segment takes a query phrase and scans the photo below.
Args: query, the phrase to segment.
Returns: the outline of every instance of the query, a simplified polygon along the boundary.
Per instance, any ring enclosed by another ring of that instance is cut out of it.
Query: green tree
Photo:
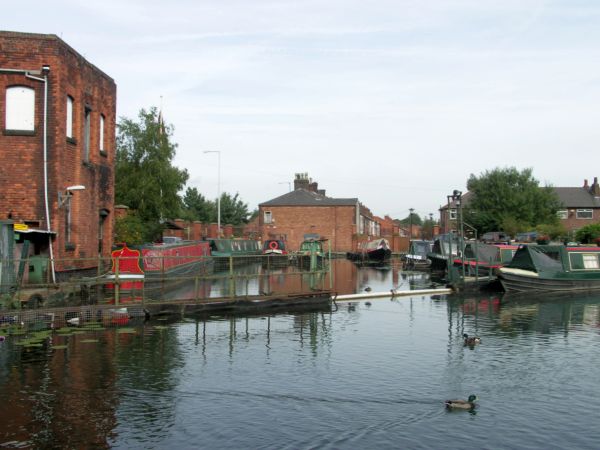
[[[115,244],[125,243],[129,245],[136,245],[144,242],[144,237],[147,233],[145,225],[135,213],[131,213],[126,216],[119,218],[115,220]]]
[[[196,220],[204,222],[213,221],[213,218],[216,217],[216,211],[214,203],[206,199],[203,195],[199,193],[198,189],[194,187],[188,187],[183,198],[183,218],[192,221]]]
[[[477,228],[481,232],[503,230],[505,225],[513,231],[524,231],[540,224],[553,224],[557,223],[556,211],[560,208],[560,201],[550,186],[540,187],[538,182],[532,175],[532,169],[525,169],[519,172],[515,167],[501,169],[497,168],[491,171],[487,171],[479,176],[471,175],[468,180],[467,187],[471,195],[468,205],[465,205],[465,220]],[[516,228],[526,228],[521,230]]]
[[[137,121],[121,117],[118,127],[117,139],[115,197],[116,202],[128,206],[135,211],[142,222],[148,224],[145,229],[148,234],[143,238],[149,240],[156,238],[150,234],[156,234],[160,227],[151,224],[159,224],[163,218],[174,218],[181,210],[182,202],[178,194],[183,188],[188,178],[188,172],[173,166],[172,162],[176,152],[177,145],[171,142],[173,127],[164,123],[156,108],[152,107],[148,111],[141,109]]]
[[[420,225],[424,224],[421,218],[418,214],[413,212],[414,213],[409,213],[409,215],[405,218],[399,221],[403,224],[409,225],[411,223],[414,225]],[[412,217],[412,222],[411,220]]]
[[[227,224],[238,225],[248,222],[248,216],[250,215],[247,204],[242,201],[239,197],[239,193],[237,193],[233,196],[227,193],[222,193],[221,198],[221,224]]]

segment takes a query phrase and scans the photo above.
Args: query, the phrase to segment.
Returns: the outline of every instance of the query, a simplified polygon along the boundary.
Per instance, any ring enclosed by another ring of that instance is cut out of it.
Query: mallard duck
[[[473,409],[477,406],[475,402],[477,399],[477,395],[470,395],[467,400],[458,399],[454,400],[446,400],[445,403],[446,408],[451,409],[461,409],[468,410]]]
[[[469,335],[465,333],[463,335],[464,340],[464,344],[469,346],[473,346],[481,343],[481,341],[480,337],[475,336],[471,337],[469,337]]]
[[[368,286],[364,289],[366,292],[370,292],[372,290],[371,287]]]
[[[366,306],[371,306],[371,302],[368,301],[366,302],[365,303]]]

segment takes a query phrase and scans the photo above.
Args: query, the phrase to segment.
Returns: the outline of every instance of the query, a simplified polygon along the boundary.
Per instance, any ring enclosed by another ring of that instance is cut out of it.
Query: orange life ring
[[[279,246],[279,245],[277,241],[271,241],[269,244],[269,248],[275,250],[273,249],[277,249]]]

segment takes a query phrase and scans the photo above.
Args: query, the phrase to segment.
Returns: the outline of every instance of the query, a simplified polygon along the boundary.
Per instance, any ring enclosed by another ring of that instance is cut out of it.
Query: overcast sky
[[[498,167],[533,168],[534,176],[543,184],[577,187],[600,173],[600,2],[580,0],[549,1],[535,0],[369,0],[104,0],[97,2],[28,0],[2,9],[0,24],[2,30],[56,34],[117,82],[117,116],[137,117],[139,109],[162,105],[165,121],[175,126],[174,141],[179,145],[175,165],[190,171],[189,186],[197,187],[208,199],[217,197],[217,154],[203,154],[207,150],[221,151],[221,191],[239,194],[252,210],[262,203],[287,192],[296,172],[305,172],[333,197],[356,197],[376,214],[404,218],[412,206],[420,215],[435,213],[454,189],[465,190],[467,177]]]

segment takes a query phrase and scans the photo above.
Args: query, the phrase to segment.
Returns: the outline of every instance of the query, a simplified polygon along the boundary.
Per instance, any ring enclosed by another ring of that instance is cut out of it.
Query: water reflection
[[[600,296],[594,295],[519,298],[478,294],[463,296],[389,298],[341,304],[337,310],[290,312],[281,314],[221,315],[143,323],[126,333],[114,328],[64,336],[55,335],[42,348],[25,349],[12,337],[0,346],[0,420],[4,441],[27,442],[31,448],[153,448],[202,446],[208,448],[317,448],[336,441],[338,448],[465,448],[465,435],[479,446],[514,448],[521,444],[537,448],[554,428],[561,434],[552,437],[557,446],[585,447],[597,410],[593,380],[600,323]],[[425,273],[405,273],[392,266],[380,269],[335,263],[335,287],[351,293],[366,289],[417,288],[431,283]],[[478,393],[482,406],[476,416],[444,413],[442,399]],[[564,419],[552,404],[573,401],[580,413],[577,423],[564,425]],[[505,406],[517,400],[533,411],[524,422]],[[464,347],[462,334],[483,336],[481,347]],[[286,282],[280,271],[268,273],[269,287]],[[273,423],[287,424],[284,438],[281,432]],[[265,289],[266,284],[249,284],[248,289]],[[515,437],[506,436],[505,429],[513,429]],[[544,429],[544,436],[535,435],[537,429]],[[570,431],[580,425],[584,432]],[[65,349],[52,349],[64,343]]]

